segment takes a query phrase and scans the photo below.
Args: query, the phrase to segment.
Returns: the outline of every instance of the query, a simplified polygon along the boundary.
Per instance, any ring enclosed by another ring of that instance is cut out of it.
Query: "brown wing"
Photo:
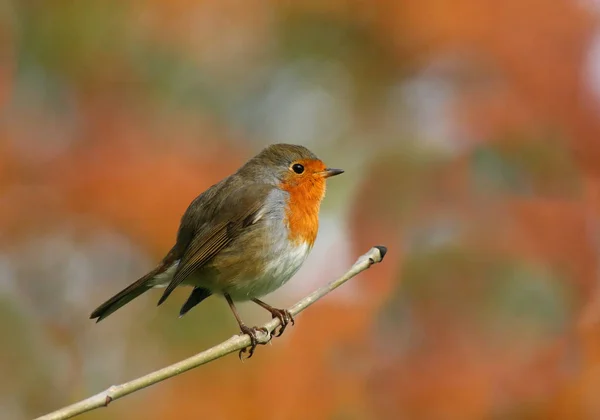
[[[183,255],[173,278],[160,299],[158,305],[162,304],[172,292],[179,285],[191,274],[202,267],[243,232],[247,228],[258,221],[267,195],[275,187],[263,184],[257,184],[241,188],[229,196],[221,205],[219,210],[214,213],[216,215],[209,229],[202,226],[195,233]]]

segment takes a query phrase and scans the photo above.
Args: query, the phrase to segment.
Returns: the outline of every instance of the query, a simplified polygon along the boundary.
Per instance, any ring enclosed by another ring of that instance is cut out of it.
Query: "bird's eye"
[[[293,171],[298,174],[302,174],[304,171],[304,166],[300,164],[297,163],[293,165],[292,168]]]

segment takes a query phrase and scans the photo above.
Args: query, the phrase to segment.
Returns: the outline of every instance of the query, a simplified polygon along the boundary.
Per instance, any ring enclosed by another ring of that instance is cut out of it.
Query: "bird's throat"
[[[286,216],[286,221],[289,231],[289,239],[296,244],[307,243],[311,248],[316,239],[319,226],[319,215],[320,205],[325,193],[325,182],[321,179],[315,179],[314,182],[305,182],[294,185],[287,184],[281,185],[281,189],[285,190],[289,195],[285,212]]]

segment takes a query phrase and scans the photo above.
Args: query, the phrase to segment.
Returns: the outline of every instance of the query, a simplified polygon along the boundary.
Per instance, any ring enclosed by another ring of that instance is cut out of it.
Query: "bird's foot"
[[[281,336],[286,328],[290,323],[294,326],[295,322],[294,319],[290,312],[286,309],[271,308],[268,312],[271,312],[273,318],[277,318],[280,320],[281,324],[278,331],[274,331],[276,337]]]
[[[240,327],[242,334],[248,334],[251,340],[251,345],[239,351],[239,357],[243,362],[243,354],[248,352],[247,360],[254,354],[254,351],[258,344],[262,345],[266,344],[271,340],[271,336],[268,330],[264,327],[249,327],[245,325],[241,325]],[[263,332],[268,335],[268,340],[265,342],[260,342],[257,337],[257,332]]]

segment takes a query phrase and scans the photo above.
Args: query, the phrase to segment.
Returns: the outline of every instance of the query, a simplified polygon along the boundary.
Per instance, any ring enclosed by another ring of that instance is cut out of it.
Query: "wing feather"
[[[217,222],[211,229],[195,234],[186,250],[170,283],[166,288],[157,305],[162,304],[168,297],[187,277],[210,261],[216,255],[240,235],[249,226],[259,221],[264,213],[264,200],[273,186],[262,185],[239,190],[223,203],[223,208],[229,210],[223,212],[222,220]],[[236,212],[230,209],[243,209]]]

